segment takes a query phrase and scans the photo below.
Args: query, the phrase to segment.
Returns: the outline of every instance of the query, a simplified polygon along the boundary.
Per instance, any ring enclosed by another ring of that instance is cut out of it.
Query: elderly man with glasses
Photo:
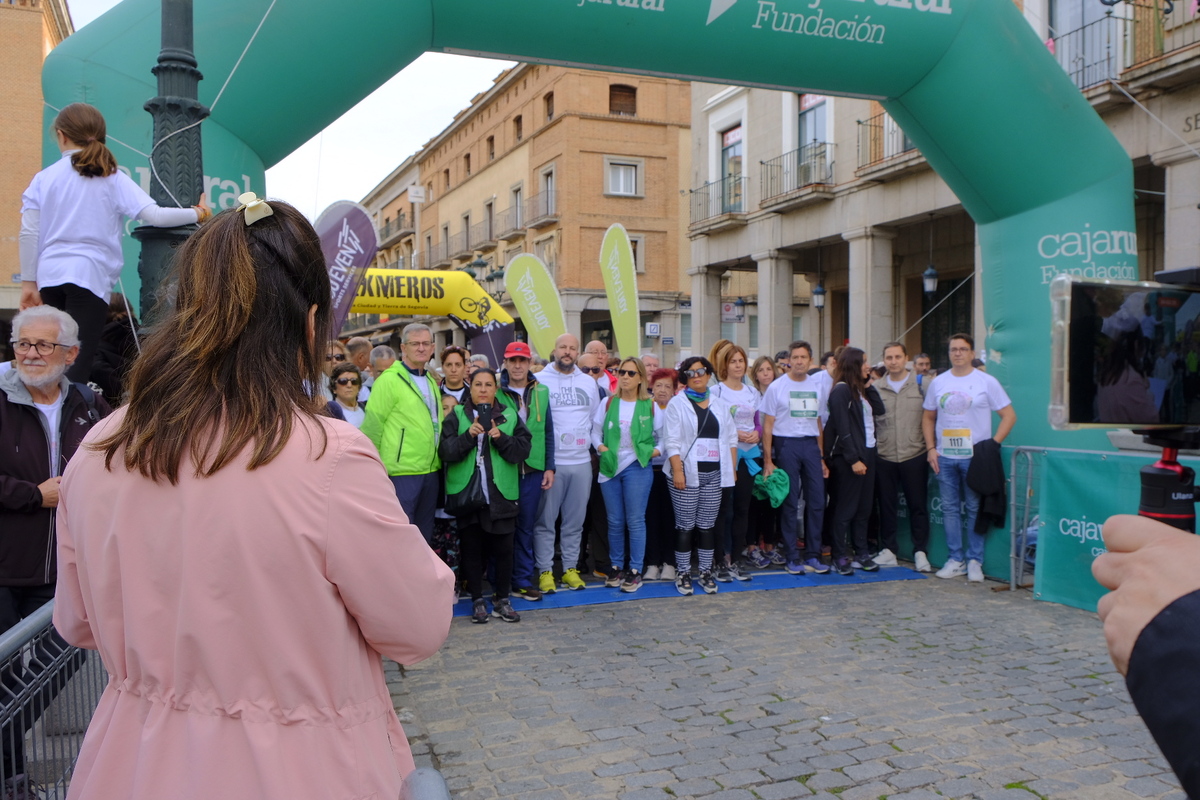
[[[401,358],[376,377],[361,429],[375,445],[392,481],[401,504],[410,521],[418,527],[427,542],[431,541],[439,490],[438,474],[441,465],[438,452],[441,424],[441,397],[435,376],[426,368],[434,353],[433,331],[426,325],[414,322],[403,329]]]

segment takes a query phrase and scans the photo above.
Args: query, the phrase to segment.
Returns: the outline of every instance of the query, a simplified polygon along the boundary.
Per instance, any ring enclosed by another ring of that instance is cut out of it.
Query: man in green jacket
[[[402,333],[402,357],[376,378],[361,430],[374,443],[393,483],[400,502],[410,521],[418,527],[427,542],[431,540],[438,497],[440,461],[438,455],[441,421],[440,391],[434,377],[425,367],[433,355],[432,331],[426,324],[414,323],[405,327]]]

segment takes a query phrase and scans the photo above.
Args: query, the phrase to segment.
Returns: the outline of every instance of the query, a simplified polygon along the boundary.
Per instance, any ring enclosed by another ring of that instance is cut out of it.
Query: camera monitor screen
[[[1144,283],[1091,282],[1075,280],[1070,283],[1065,357],[1066,396],[1062,399],[1068,413],[1067,426],[1090,425],[1121,427],[1200,424],[1200,292],[1182,287]]]

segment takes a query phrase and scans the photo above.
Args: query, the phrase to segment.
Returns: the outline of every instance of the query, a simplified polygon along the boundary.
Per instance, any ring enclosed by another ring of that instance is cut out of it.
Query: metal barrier
[[[1038,516],[1037,467],[1040,455],[1044,452],[1044,448],[1018,447],[1012,453],[1010,464],[1009,489],[1010,551],[1010,590],[1015,590],[1024,583],[1027,551],[1029,546],[1028,537],[1029,527]]]
[[[8,798],[65,798],[73,766],[89,722],[107,681],[107,674],[97,653],[69,646],[54,630],[52,624],[53,600],[0,636],[0,791]]]

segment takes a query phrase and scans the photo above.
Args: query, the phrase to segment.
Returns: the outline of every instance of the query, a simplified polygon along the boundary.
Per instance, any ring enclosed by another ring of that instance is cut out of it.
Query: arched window
[[[637,104],[636,96],[638,91],[632,86],[615,84],[610,86],[609,97],[609,114],[636,116]]]

